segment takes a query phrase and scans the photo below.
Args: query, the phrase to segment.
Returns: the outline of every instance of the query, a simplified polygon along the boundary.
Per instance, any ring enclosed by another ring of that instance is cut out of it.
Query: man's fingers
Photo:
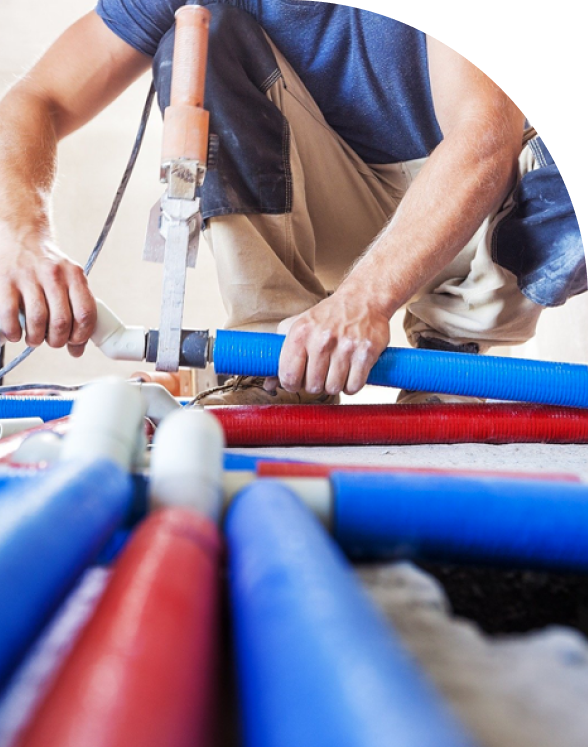
[[[276,330],[277,334],[283,335],[287,335],[290,329],[293,325],[299,318],[302,315],[300,314],[294,316],[286,318],[279,323]]]
[[[19,319],[20,300],[20,295],[14,286],[8,285],[0,288],[0,331],[6,339],[12,342],[18,342],[22,335],[22,331]]]
[[[263,386],[264,390],[270,392],[275,392],[279,385],[279,381],[278,377],[266,377],[264,381]]]
[[[278,375],[281,385],[285,390],[293,393],[297,392],[301,389],[304,378],[307,361],[307,353],[304,341],[304,330],[299,329],[297,333],[293,334],[293,330],[287,335],[283,345],[280,357]]]
[[[68,351],[71,356],[75,358],[81,357],[85,351],[86,347],[86,344],[76,345],[68,344]]]
[[[82,346],[83,353],[83,347],[93,333],[97,319],[96,302],[88,287],[86,279],[81,268],[73,267],[71,273],[71,278],[69,288],[69,298],[73,319],[69,343],[71,347]],[[73,353],[70,348],[70,353],[76,357],[80,357]]]
[[[48,318],[48,309],[45,297],[42,288],[37,284],[32,283],[22,288],[22,298],[23,312],[25,320],[26,340],[27,345],[34,346],[40,346],[45,339],[47,330]]]
[[[70,339],[73,321],[68,290],[63,271],[57,266],[51,270],[49,278],[45,283],[45,295],[49,313],[49,318],[46,339],[49,346],[55,348],[63,347]]]
[[[338,343],[336,348],[330,359],[330,365],[326,379],[324,390],[328,395],[336,395],[340,393],[344,390],[348,377],[351,359],[354,349],[354,342],[347,338],[342,338]]]
[[[347,394],[352,395],[357,393],[365,385],[368,376],[377,359],[377,355],[373,344],[367,341],[362,341],[355,350],[352,357],[347,381],[343,391]]]
[[[309,393],[316,394],[325,391],[325,384],[332,365],[332,352],[336,345],[336,341],[328,331],[321,334],[309,345],[308,358],[304,383],[304,387]]]

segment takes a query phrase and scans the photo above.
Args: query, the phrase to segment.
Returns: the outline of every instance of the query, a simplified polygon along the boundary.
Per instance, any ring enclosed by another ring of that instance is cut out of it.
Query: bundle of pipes
[[[206,412],[192,410],[173,413],[161,425],[154,440],[150,487],[155,512],[139,526],[117,561],[102,597],[67,656],[44,683],[44,692],[13,742],[14,747],[53,744],[98,747],[133,744],[182,746],[212,743],[215,711],[215,673],[218,668],[218,586],[222,544],[216,524],[220,515],[223,439],[219,423]],[[303,507],[290,494],[282,507],[284,488],[262,483],[242,498],[230,518],[228,535],[232,562],[231,580],[235,616],[240,634],[240,673],[249,745],[286,745],[304,735],[304,744],[325,745],[325,737],[338,723],[337,745],[384,744],[393,725],[399,746],[472,744],[425,679],[381,621],[329,539]],[[98,399],[103,408],[84,407],[92,391],[82,394],[64,450],[70,468],[90,446],[86,438],[93,432],[95,451],[126,477],[122,462],[131,467],[141,442],[141,408],[123,436],[102,389]],[[341,662],[340,647],[332,645],[330,622],[324,617],[320,627],[309,613],[309,602],[320,588],[329,589],[328,609],[339,624],[339,637],[347,654]],[[283,538],[294,531],[290,546],[304,535],[309,545],[303,574]],[[277,572],[282,581],[280,599],[268,595],[267,581],[272,586]],[[30,483],[52,486],[52,469]],[[295,652],[280,642],[291,633],[299,645]],[[324,684],[316,688],[318,698],[307,699],[307,683]],[[100,411],[108,413],[109,428],[99,428]],[[269,601],[277,604],[271,616],[259,611]],[[49,569],[57,562],[54,549],[44,558]],[[60,503],[61,491],[57,488],[47,504]],[[63,529],[52,525],[56,541],[64,539]],[[24,523],[42,525],[34,513]],[[97,521],[88,516],[86,522],[95,532]],[[46,573],[37,585],[47,592]],[[272,683],[259,693],[256,683]],[[69,557],[62,562],[72,572],[73,564]],[[314,580],[308,571],[312,566],[319,571]],[[371,699],[362,697],[367,684]],[[102,480],[99,489],[112,492]],[[107,686],[116,677],[116,690]]]
[[[64,662],[54,671],[37,706],[14,745],[45,745],[58,735],[60,744],[84,744],[91,747],[132,743],[182,745],[210,742],[218,655],[219,572],[223,548],[218,529],[223,478],[225,494],[238,494],[226,520],[232,596],[247,743],[254,745],[322,744],[354,745],[388,743],[392,727],[399,746],[471,743],[373,610],[336,547],[295,496],[310,503],[333,534],[334,541],[351,557],[373,558],[405,556],[588,571],[588,488],[570,476],[549,475],[549,480],[436,473],[333,470],[324,466],[260,464],[258,474],[281,473],[282,480],[235,472],[222,474],[223,436],[218,422],[208,411],[179,409],[164,419],[154,438],[149,483],[154,512],[134,532],[121,552],[102,598]],[[128,470],[142,461],[144,408],[138,389],[120,382],[115,396],[98,393],[99,407],[85,405],[93,391],[83,390],[61,452],[63,463],[34,478],[15,477],[25,501],[17,522],[12,512],[8,540],[0,545],[0,573],[15,536],[28,574],[35,573],[37,596],[19,593],[21,608],[15,606],[12,621],[19,623],[25,613],[33,626],[16,647],[7,636],[7,650],[23,652],[76,577],[120,524],[131,503]],[[68,485],[79,469],[97,493],[87,496],[96,518],[77,494],[75,506]],[[104,698],[103,682],[117,672],[117,696]],[[0,497],[0,510],[14,511],[7,482]],[[100,458],[87,474],[81,456],[89,452]],[[44,497],[42,501],[26,498],[29,484]],[[31,539],[43,551],[35,557],[30,553]],[[53,582],[56,569],[68,580],[64,583]],[[83,526],[77,533],[75,519],[84,512]],[[17,660],[6,662],[6,678]],[[127,418],[133,399],[139,404]],[[182,682],[182,696],[172,683]],[[144,705],[157,700],[157,710]]]
[[[89,747],[136,744],[182,746],[212,743],[215,718],[220,563],[222,544],[217,524],[221,506],[222,432],[214,418],[197,411],[179,411],[180,424],[170,417],[159,431],[151,485],[151,503],[160,507],[141,524],[122,552],[97,608],[68,655],[42,684],[44,691],[11,745],[85,745]],[[122,382],[99,382],[81,395],[60,455],[63,464],[46,470],[34,479],[17,477],[0,495],[4,534],[0,539],[0,573],[7,612],[1,615],[0,673],[5,682],[43,624],[79,576],[121,524],[132,502],[133,482],[128,473],[145,447],[142,429],[145,405],[138,390]],[[96,458],[86,468],[82,455],[91,453]],[[18,498],[9,494],[11,485],[20,487]],[[113,676],[118,684],[114,692],[108,689]]]

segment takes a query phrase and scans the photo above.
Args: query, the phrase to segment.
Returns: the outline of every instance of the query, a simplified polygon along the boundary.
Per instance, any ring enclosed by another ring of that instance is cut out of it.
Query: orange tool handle
[[[162,159],[163,165],[174,160],[185,159],[195,160],[206,165],[208,152],[208,113],[203,109],[208,45],[208,34],[210,13],[206,8],[196,5],[185,5],[176,12],[176,24],[170,105],[165,111]]]
[[[185,5],[176,12],[176,25],[171,94],[171,106],[182,106],[203,107],[204,97],[210,13],[206,8],[196,5]]]

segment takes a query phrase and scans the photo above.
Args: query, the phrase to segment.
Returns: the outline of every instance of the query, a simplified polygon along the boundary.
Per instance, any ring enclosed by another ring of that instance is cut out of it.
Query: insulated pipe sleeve
[[[62,418],[70,414],[74,402],[74,398],[56,397],[38,397],[0,396],[0,419],[23,418],[37,417],[41,419],[45,422]]]
[[[246,744],[255,747],[329,747],[390,747],[462,747],[473,744],[453,719],[428,682],[373,607],[340,553],[310,514],[287,489],[271,481],[257,483],[241,492],[229,513],[226,526],[230,564],[229,573]]]
[[[2,613],[0,617],[0,685],[4,682],[41,628],[83,571],[94,559],[126,515],[133,498],[132,478],[111,461],[101,461],[65,464],[52,468],[42,477],[12,484],[3,490],[0,501],[0,588],[2,592]]]
[[[466,469],[448,469],[428,467],[418,467],[373,465],[329,464],[296,462],[266,461],[260,460],[255,466],[255,470],[258,477],[282,478],[328,478],[333,472],[348,472],[400,474],[436,474],[448,476],[478,477],[551,481],[578,482],[582,481],[579,475],[573,473],[537,472],[503,472]]]
[[[335,445],[393,445],[469,443],[532,443],[577,444],[588,443],[588,413],[580,409],[518,404],[459,405],[444,404],[426,405],[347,405],[343,406],[313,405],[245,406],[234,408],[208,408],[222,424],[228,447],[258,446]],[[45,419],[60,418],[71,412],[73,401],[48,398],[22,398],[10,397],[0,402],[12,415],[25,410],[32,414],[39,414]],[[13,437],[0,445],[0,460],[14,450]],[[59,432],[66,432],[65,424]]]
[[[384,351],[368,376],[368,384],[422,391],[474,396],[500,400],[520,401],[588,408],[588,366],[447,352],[389,347]],[[214,363],[216,373],[259,376],[277,376],[280,353],[284,337],[267,333],[237,332],[218,330],[214,349]]]
[[[221,542],[217,528],[209,521],[185,509],[165,509],[150,516],[138,529],[117,561],[109,584],[93,616],[63,666],[46,698],[19,742],[17,747],[81,747],[194,747],[214,744],[219,617],[219,570]]]
[[[340,406],[318,405],[296,405],[221,407],[211,409],[223,427],[228,446],[369,445],[477,443],[588,443],[588,412],[579,409],[517,404],[456,405],[446,404],[427,405],[350,405]]]
[[[330,476],[334,497],[333,534],[344,551],[353,558],[391,558],[400,556],[428,559],[583,572],[588,571],[588,491],[586,485],[515,480],[458,478],[438,475],[415,475],[357,474],[340,472]]]

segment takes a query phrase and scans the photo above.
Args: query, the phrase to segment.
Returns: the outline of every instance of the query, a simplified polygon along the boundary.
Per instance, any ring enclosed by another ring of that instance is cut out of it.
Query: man
[[[202,196],[204,236],[214,253],[230,328],[287,332],[277,381],[240,380],[201,399],[204,404],[263,402],[333,401],[340,392],[357,393],[389,339],[389,319],[408,302],[405,328],[412,345],[480,353],[492,345],[520,343],[532,336],[541,310],[587,288],[582,242],[567,192],[543,143],[524,129],[524,116],[500,89],[471,64],[437,41],[395,21],[357,9],[304,0],[233,0],[209,5],[212,15],[206,101],[220,145],[217,170],[208,173]],[[168,104],[174,15],[180,0],[100,0],[97,9],[69,28],[28,75],[9,92],[0,108],[0,326],[11,341],[19,338],[18,310],[24,310],[28,344],[68,345],[73,355],[80,355],[95,323],[95,305],[80,269],[60,253],[52,241],[48,205],[58,141],[96,115],[146,69],[154,57],[154,73],[161,106]],[[401,401],[420,401],[412,393],[403,393]]]

